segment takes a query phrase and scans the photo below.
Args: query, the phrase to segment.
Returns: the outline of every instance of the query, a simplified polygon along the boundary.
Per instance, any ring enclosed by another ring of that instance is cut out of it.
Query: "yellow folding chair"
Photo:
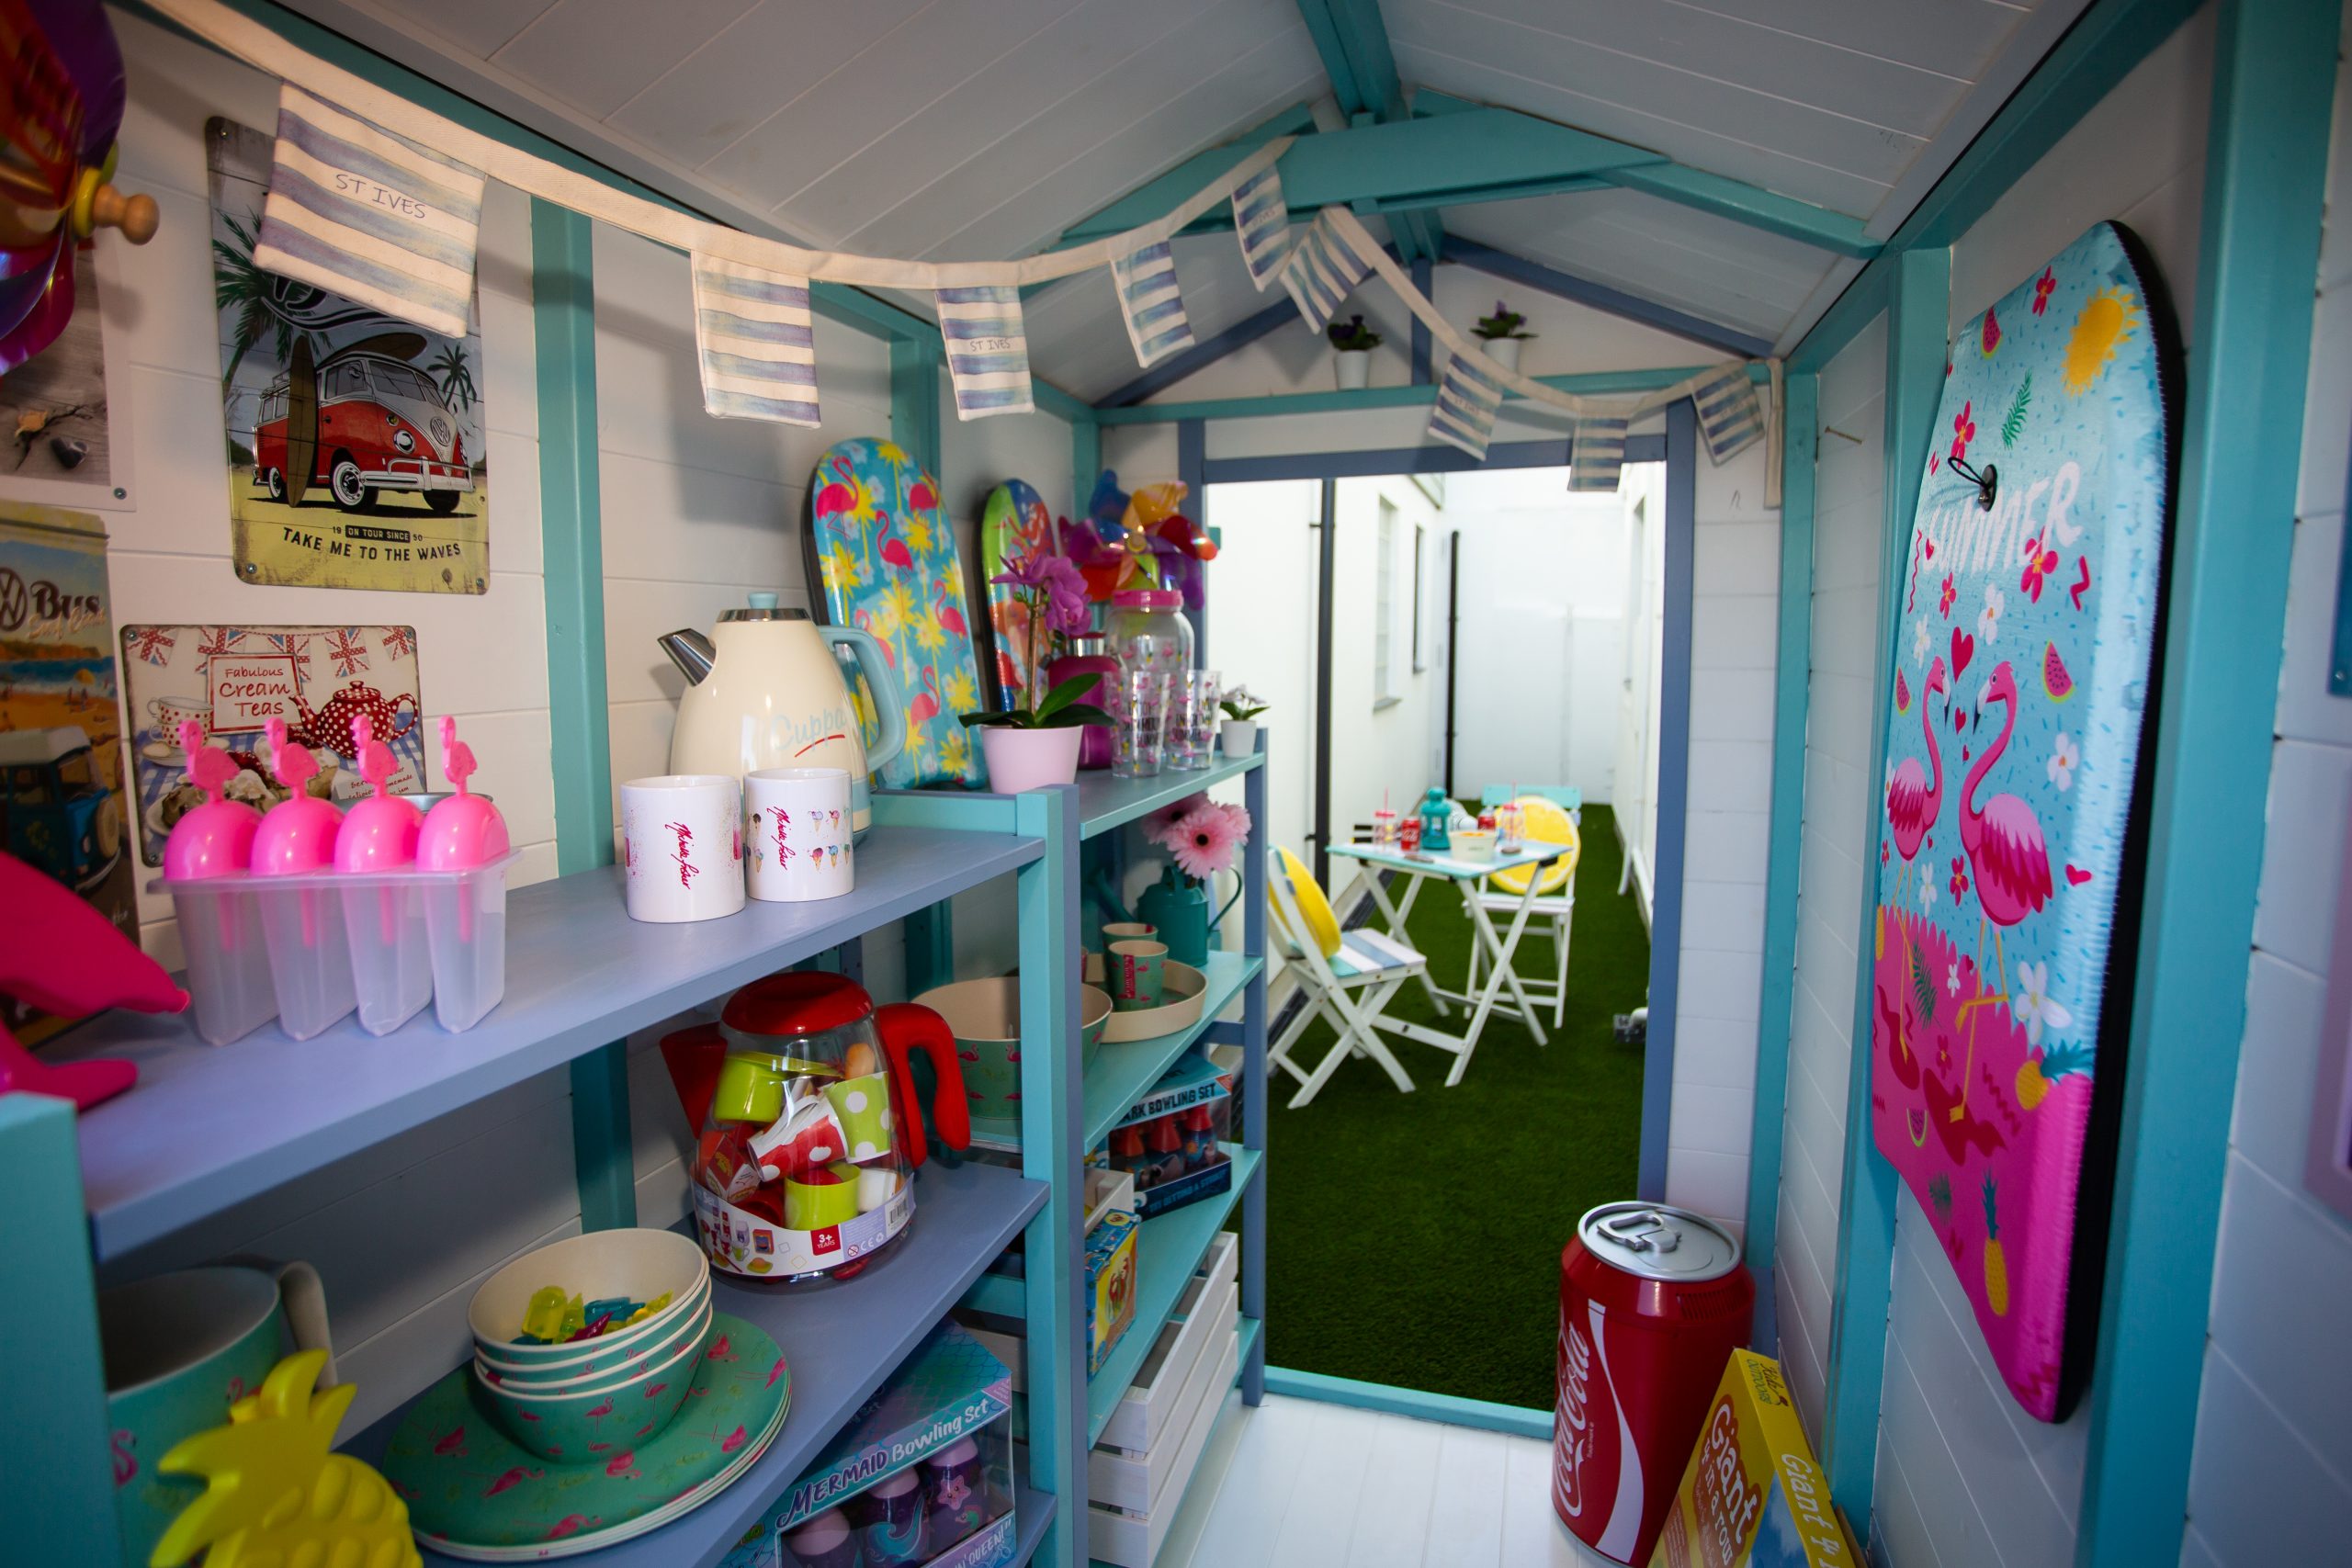
[[[1555,1029],[1563,1026],[1575,896],[1574,878],[1580,857],[1580,831],[1566,809],[1545,796],[1527,795],[1516,800],[1523,814],[1528,840],[1568,844],[1572,851],[1546,866],[1512,868],[1488,876],[1479,890],[1479,905],[1490,913],[1516,914],[1528,890],[1530,877],[1538,878],[1535,899],[1530,907],[1530,922],[1541,922],[1548,931],[1555,949],[1555,973],[1550,980],[1522,976],[1522,987],[1532,1000],[1552,1002]],[[1480,958],[1479,945],[1472,944],[1469,989],[1476,991]]]
[[[1387,934],[1369,930],[1343,931],[1326,895],[1306,866],[1285,848],[1275,846],[1270,865],[1269,890],[1275,947],[1283,962],[1300,985],[1308,1001],[1269,1045],[1269,1063],[1296,1078],[1301,1086],[1288,1103],[1295,1109],[1309,1103],[1350,1055],[1367,1056],[1381,1066],[1401,1092],[1412,1092],[1416,1085],[1376,1032],[1385,1010],[1408,979],[1426,974],[1427,961],[1421,954]],[[1330,1022],[1339,1038],[1323,1058],[1309,1070],[1291,1060],[1290,1052],[1317,1016]]]

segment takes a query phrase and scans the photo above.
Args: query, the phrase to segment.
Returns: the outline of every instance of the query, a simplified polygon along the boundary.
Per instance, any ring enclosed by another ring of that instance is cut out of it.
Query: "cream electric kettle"
[[[743,775],[759,768],[839,767],[850,774],[855,836],[862,839],[872,821],[868,775],[899,753],[906,738],[902,696],[882,645],[866,632],[850,627],[817,627],[804,611],[778,608],[775,592],[753,592],[747,607],[721,612],[713,637],[690,629],[665,634],[656,640],[690,682],[681,699],[670,750],[671,773]],[[853,653],[876,704],[881,732],[871,755],[863,742],[860,724],[832,649],[838,644]]]

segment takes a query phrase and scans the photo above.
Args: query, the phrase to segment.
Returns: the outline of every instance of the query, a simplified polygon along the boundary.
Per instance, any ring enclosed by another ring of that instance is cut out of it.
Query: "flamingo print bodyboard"
[[[1033,672],[1029,668],[1032,634],[1027,608],[1010,585],[994,582],[994,577],[1036,555],[1055,552],[1053,519],[1041,495],[1024,480],[1008,479],[990,492],[985,502],[980,529],[983,581],[989,602],[989,623],[995,659],[999,706],[1009,711],[1026,701]]]
[[[2085,1369],[2068,1364],[2068,1301],[2085,1179],[2104,1193],[2106,1153],[2085,1160],[2159,599],[2172,440],[2165,391],[2173,324],[2137,246],[2117,225],[2099,224],[1959,333],[1902,569],[1883,788],[1885,820],[1872,931],[1871,1114],[1875,1145],[1904,1176],[1966,1292],[1994,1361],[2022,1408],[2043,1421],[2061,1419]]]
[[[903,448],[888,441],[859,437],[838,443],[820,457],[810,488],[810,525],[806,536],[811,577],[820,584],[825,620],[866,630],[880,642],[905,694],[907,739],[903,750],[877,772],[883,787],[908,788],[946,784],[981,785],[985,777],[981,756],[958,717],[981,706],[980,679],[966,601],[965,580],[954,532],[942,514],[936,485]],[[871,694],[851,662],[844,660],[843,672],[871,749],[878,735]]]

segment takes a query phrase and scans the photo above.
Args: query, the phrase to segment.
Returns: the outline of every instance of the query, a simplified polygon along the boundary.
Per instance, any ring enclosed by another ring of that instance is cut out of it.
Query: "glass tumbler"
[[[1157,777],[1162,771],[1171,676],[1157,669],[1136,669],[1124,671],[1113,773],[1115,777]]]
[[[1171,694],[1168,758],[1170,767],[1180,770],[1197,770],[1209,768],[1214,762],[1214,744],[1221,688],[1218,671],[1194,670],[1175,677],[1176,690]]]

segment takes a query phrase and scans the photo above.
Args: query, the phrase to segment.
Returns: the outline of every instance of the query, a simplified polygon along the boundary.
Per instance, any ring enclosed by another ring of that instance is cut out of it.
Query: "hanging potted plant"
[[[1074,783],[1085,726],[1110,726],[1111,716],[1099,706],[1080,700],[1091,694],[1102,677],[1089,671],[1044,690],[1042,681],[1029,682],[1029,705],[1001,712],[971,712],[959,716],[964,727],[978,728],[991,789],[1009,794],[1046,785]],[[1008,586],[1027,610],[1028,669],[1042,670],[1060,636],[1090,626],[1083,579],[1068,559],[1041,550],[1030,553],[990,580]]]
[[[1224,715],[1219,732],[1222,748],[1227,758],[1245,756],[1256,751],[1259,725],[1254,721],[1269,705],[1251,695],[1246,689],[1238,687],[1224,694],[1218,702]]]
[[[1196,794],[1161,808],[1145,822],[1146,840],[1169,852],[1171,861],[1158,883],[1146,889],[1137,901],[1137,917],[1156,928],[1170,960],[1198,967],[1206,961],[1211,919],[1206,884],[1216,874],[1233,870],[1237,851],[1247,842],[1252,825],[1250,814],[1241,805],[1213,802],[1204,794]]]
[[[1478,319],[1474,329],[1484,353],[1504,367],[1516,372],[1520,367],[1521,344],[1537,335],[1522,330],[1526,319],[1522,313],[1510,310],[1498,299],[1492,314]]]
[[[1335,351],[1336,383],[1340,389],[1361,389],[1368,386],[1371,352],[1384,341],[1381,335],[1366,328],[1363,315],[1357,313],[1345,323],[1334,321],[1327,326],[1326,334]]]

